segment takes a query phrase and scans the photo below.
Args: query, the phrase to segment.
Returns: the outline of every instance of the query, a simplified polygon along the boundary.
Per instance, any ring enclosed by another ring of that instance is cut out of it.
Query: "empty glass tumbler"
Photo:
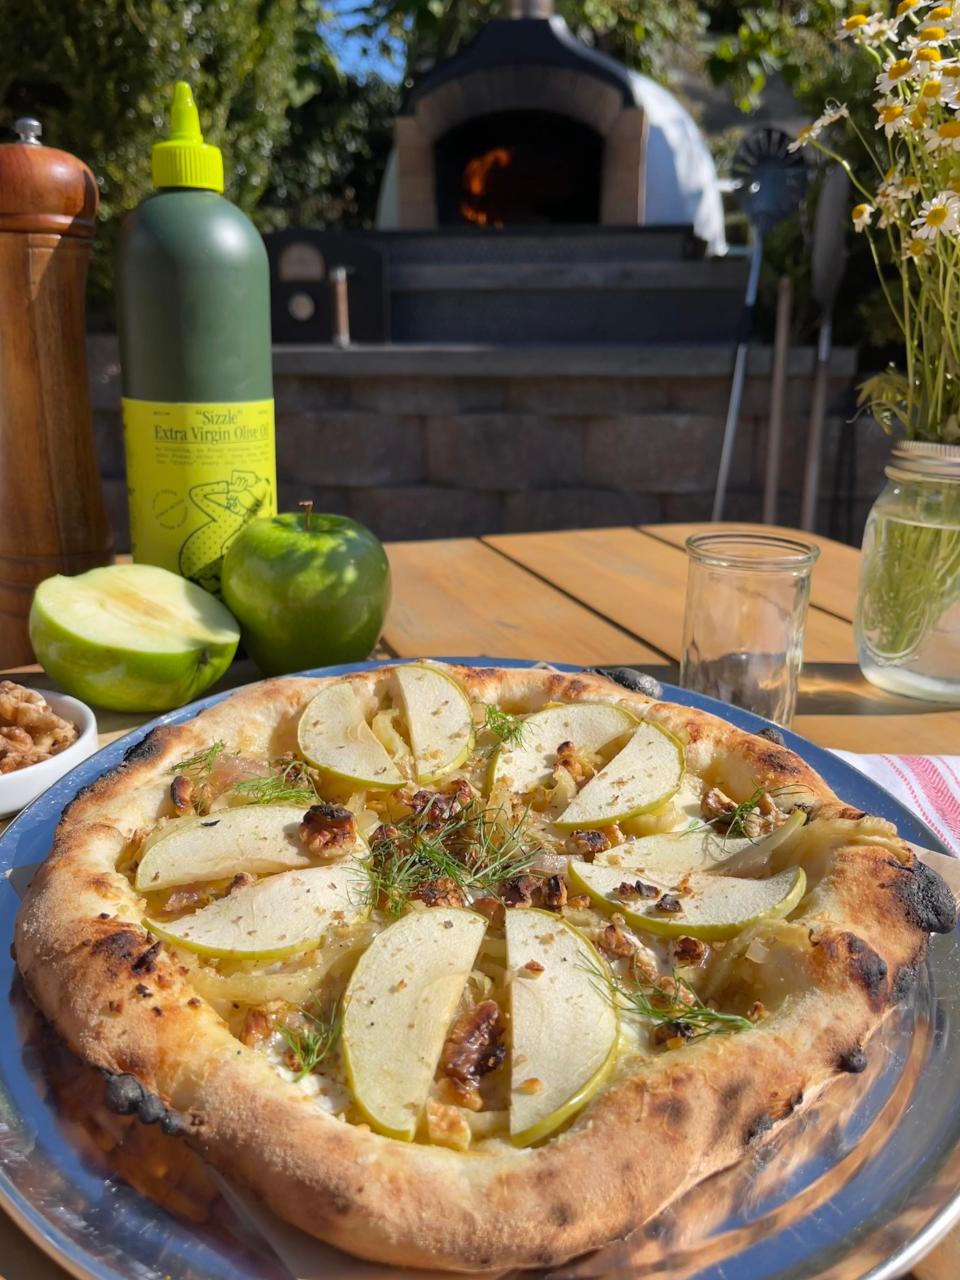
[[[723,532],[695,535],[686,541],[689,563],[680,681],[684,688],[712,696],[785,725],[789,724],[795,709],[812,568],[820,552],[817,546],[775,534]]]

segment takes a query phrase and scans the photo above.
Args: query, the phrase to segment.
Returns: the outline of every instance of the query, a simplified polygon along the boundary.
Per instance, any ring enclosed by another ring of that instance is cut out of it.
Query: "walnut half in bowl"
[[[30,689],[11,680],[0,681],[0,817],[9,817],[33,801],[58,779],[98,749],[97,726],[93,711],[78,699],[46,690]]]

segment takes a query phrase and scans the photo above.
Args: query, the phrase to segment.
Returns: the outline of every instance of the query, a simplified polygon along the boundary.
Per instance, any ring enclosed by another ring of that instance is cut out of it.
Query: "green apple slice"
[[[223,879],[244,871],[259,875],[309,866],[312,861],[298,839],[298,832],[306,806],[266,805],[223,810],[203,817],[185,817],[172,820],[147,838],[134,885],[142,893],[184,884]]]
[[[752,840],[747,838],[727,836],[701,824],[690,830],[655,834],[625,842],[597,856],[597,863],[619,867],[624,873],[637,875],[647,873],[659,882],[676,883],[687,873],[708,870],[718,870],[728,874],[750,874],[762,870],[774,850],[805,824],[805,813],[796,809],[783,823],[765,836]]]
[[[655,722],[643,721],[638,727],[625,747],[585,785],[556,821],[556,826],[563,830],[604,826],[629,817],[654,810],[665,804],[678,790],[683,776],[684,754],[682,744],[666,729]]]
[[[542,1141],[576,1114],[600,1088],[615,1063],[619,1032],[619,1017],[602,980],[605,964],[586,937],[555,915],[540,910],[519,908],[508,911],[505,922],[508,965],[514,976],[510,985],[511,1051],[510,1136],[514,1145],[525,1146]]]
[[[159,937],[201,955],[233,959],[275,960],[306,952],[319,946],[326,932],[333,926],[351,923],[366,911],[365,900],[368,895],[368,880],[361,866],[354,859],[347,862],[280,873],[239,889],[191,914],[171,922],[144,921],[147,928]]]
[[[345,992],[341,1042],[348,1081],[358,1106],[376,1132],[408,1142],[414,1138],[450,1025],[484,936],[487,921],[478,914],[464,909],[434,908],[406,915],[377,936],[359,960]]]
[[[682,890],[645,875],[644,881],[677,898],[682,909],[676,913],[657,911],[657,899],[618,898],[617,891],[624,882],[631,883],[623,868],[575,861],[568,865],[568,876],[578,891],[589,895],[596,906],[607,912],[619,912],[632,927],[661,936],[672,937],[688,936],[707,941],[718,941],[732,937],[759,921],[776,919],[788,915],[799,903],[806,889],[806,878],[802,867],[790,868],[765,880],[694,873],[684,877]]]
[[[521,739],[516,745],[506,744],[499,749],[492,763],[490,780],[491,787],[502,780],[508,781],[515,794],[525,795],[539,785],[549,783],[556,764],[556,749],[562,742],[572,741],[579,750],[595,752],[613,740],[630,732],[639,722],[637,717],[621,707],[604,703],[578,702],[544,708],[523,718]]]
[[[719,836],[720,858],[718,866],[724,873],[734,875],[753,875],[762,872],[774,850],[805,826],[807,819],[806,813],[800,809],[794,809],[780,825],[766,835],[755,840],[742,837]]]
[[[93,569],[74,577],[53,576],[37,587],[30,612],[29,631],[34,651],[46,670],[67,692],[95,704],[118,711],[162,711],[177,707],[199,696],[228,668],[238,645],[240,629],[224,605],[206,591],[174,573],[152,565],[126,564]]]
[[[302,713],[298,728],[298,743],[301,754],[315,767],[345,781],[371,787],[388,789],[400,786],[405,781],[388,754],[367,723],[352,683],[338,682],[322,687]]]
[[[466,761],[474,745],[474,730],[471,704],[461,686],[442,670],[422,664],[407,664],[397,667],[395,674],[416,766],[418,784],[428,784]]]

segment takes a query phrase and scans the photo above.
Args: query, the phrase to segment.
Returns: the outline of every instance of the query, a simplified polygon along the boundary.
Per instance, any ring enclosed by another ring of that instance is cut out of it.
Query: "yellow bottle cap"
[[[224,188],[223,163],[220,148],[204,143],[200,127],[198,113],[190,86],[182,81],[175,84],[171,117],[170,139],[154,144],[152,151],[152,177],[156,188],[176,187],[199,188],[221,192]]]

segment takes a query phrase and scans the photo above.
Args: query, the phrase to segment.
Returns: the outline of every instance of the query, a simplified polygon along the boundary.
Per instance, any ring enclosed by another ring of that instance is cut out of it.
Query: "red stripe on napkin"
[[[950,839],[939,820],[939,811],[935,804],[929,802],[929,793],[912,766],[910,757],[897,758],[885,755],[881,758],[888,764],[902,781],[915,805],[918,815],[945,843]],[[918,788],[927,794],[923,800],[918,793]]]
[[[839,751],[835,753],[890,792],[931,829],[951,852],[960,856],[960,756],[930,756],[862,755]]]

